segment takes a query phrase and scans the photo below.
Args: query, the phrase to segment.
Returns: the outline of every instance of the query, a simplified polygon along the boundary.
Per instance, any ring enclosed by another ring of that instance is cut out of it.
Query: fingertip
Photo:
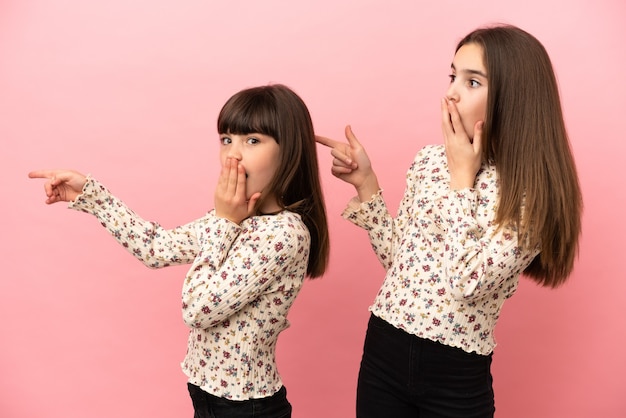
[[[261,192],[256,192],[250,197],[249,202],[252,206],[253,205],[261,198]]]
[[[351,125],[347,125],[345,133],[346,137],[349,141],[352,140],[356,139],[356,136],[353,131]]]

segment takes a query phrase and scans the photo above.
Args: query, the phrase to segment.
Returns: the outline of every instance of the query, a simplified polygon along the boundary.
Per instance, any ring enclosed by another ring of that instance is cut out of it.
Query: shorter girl
[[[318,169],[314,130],[308,109],[299,96],[283,85],[269,85],[241,91],[229,99],[220,112],[217,125],[219,134],[221,170],[215,194],[215,208],[201,218],[168,231],[156,223],[143,220],[95,179],[75,171],[57,170],[42,170],[29,173],[30,178],[45,178],[46,203],[69,202],[70,208],[94,215],[119,243],[151,269],[173,265],[192,264],[182,285],[182,318],[190,329],[187,354],[182,364],[195,410],[194,417],[291,417],[291,408],[276,365],[275,348],[279,333],[289,326],[287,314],[306,277],[321,277],[327,265],[329,250],[328,228]]]

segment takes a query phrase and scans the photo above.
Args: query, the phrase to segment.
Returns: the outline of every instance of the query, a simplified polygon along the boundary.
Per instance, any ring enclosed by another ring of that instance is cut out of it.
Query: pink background
[[[524,279],[516,296],[506,304],[498,329],[494,368],[497,417],[626,417],[625,343],[624,195],[624,128],[626,5],[623,0],[425,1],[289,1],[111,0],[102,2],[78,0],[0,0],[1,253],[5,262],[0,280],[0,417],[192,417],[192,410],[179,364],[185,353],[187,331],[180,318],[180,288],[185,266],[156,271],[143,267],[113,241],[93,217],[65,209],[65,205],[45,206],[41,182],[26,179],[31,169],[68,167],[92,173],[145,218],[157,220],[169,228],[195,218],[211,207],[217,168],[215,117],[227,97],[243,88],[277,81],[291,86],[308,102],[318,133],[340,138],[348,122],[370,152],[390,206],[394,212],[403,192],[405,171],[420,146],[441,142],[438,114],[456,41],[469,30],[489,22],[508,22],[530,31],[546,45],[556,69],[585,199],[584,232],[579,260],[570,282],[557,291],[539,288]],[[328,151],[320,148],[332,235],[332,261],[326,277],[306,284],[290,315],[292,326],[279,339],[279,364],[297,418],[353,417],[356,381],[369,306],[384,276],[363,233],[338,216],[353,190],[331,177]]]

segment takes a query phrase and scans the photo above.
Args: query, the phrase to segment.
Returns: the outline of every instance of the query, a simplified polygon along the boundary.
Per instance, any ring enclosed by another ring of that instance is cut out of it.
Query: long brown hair
[[[274,84],[242,90],[230,98],[223,107],[218,117],[217,126],[219,134],[242,134],[259,133],[273,137],[279,145],[280,161],[275,174],[268,187],[277,196],[279,207],[299,214],[309,231],[311,238],[311,245],[307,271],[307,275],[312,278],[322,276],[327,267],[329,255],[329,238],[327,218],[320,179],[314,130],[309,111],[302,99],[288,87],[280,84]],[[262,196],[256,204],[257,211],[266,197]]]
[[[511,25],[499,25],[475,30],[460,41],[456,49],[470,42],[482,46],[488,78],[488,100],[483,139],[484,159],[496,165],[500,183],[500,192],[496,217],[499,226],[512,225],[518,230],[520,240],[530,246],[540,246],[541,252],[523,272],[541,285],[555,287],[563,283],[571,273],[578,252],[581,229],[582,197],[576,170],[564,122],[556,79],[550,59],[543,45],[529,33]]]

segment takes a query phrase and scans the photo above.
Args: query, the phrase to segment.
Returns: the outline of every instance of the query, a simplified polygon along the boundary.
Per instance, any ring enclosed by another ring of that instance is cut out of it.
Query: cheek
[[[472,108],[467,112],[467,116],[464,120],[464,124],[466,125],[466,129],[470,130],[472,133],[476,123],[479,121],[484,121],[486,114],[486,104],[482,102],[476,102]]]
[[[485,94],[479,102],[478,105],[478,120],[484,120],[486,116],[487,110],[487,95]]]

